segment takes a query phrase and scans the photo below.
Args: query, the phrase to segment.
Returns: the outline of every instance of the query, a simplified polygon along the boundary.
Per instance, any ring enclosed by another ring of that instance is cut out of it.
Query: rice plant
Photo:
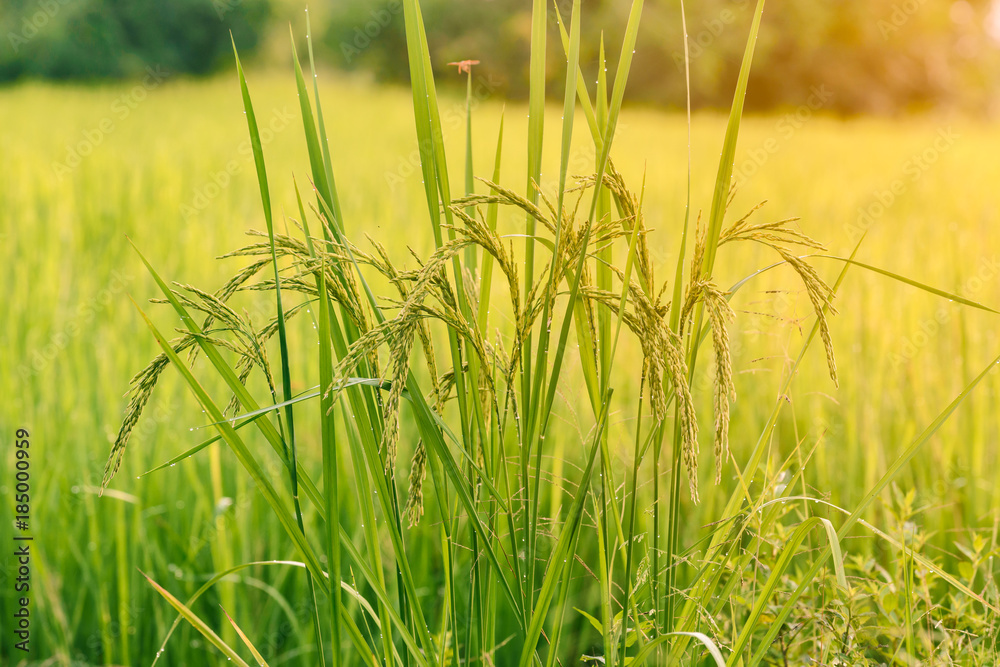
[[[763,0],[757,4],[727,126],[713,196],[703,220],[689,199],[670,230],[680,251],[670,275],[655,275],[643,205],[647,182],[629,183],[615,167],[613,147],[642,14],[643,0],[633,0],[612,80],[602,60],[593,90],[580,62],[581,0],[555,18],[566,60],[559,142],[559,171],[553,188],[542,182],[548,8],[533,0],[526,181],[521,188],[502,182],[503,120],[497,128],[491,175],[473,178],[472,105],[468,102],[463,191],[453,192],[431,59],[417,0],[404,0],[412,96],[426,208],[434,250],[425,256],[395,257],[378,238],[359,239],[342,209],[332,162],[341,128],[324,124],[311,41],[305,71],[293,46],[293,65],[310,166],[297,178],[290,216],[277,220],[249,84],[236,60],[266,227],[228,257],[248,263],[214,292],[164,280],[150,257],[139,256],[182,325],[171,339],[138,307],[163,352],[133,378],[125,417],[106,467],[105,488],[119,468],[134,428],[166,368],[180,373],[218,434],[163,464],[159,470],[225,443],[273,513],[298,559],[234,564],[220,536],[219,570],[187,601],[172,595],[154,571],[149,582],[179,614],[163,644],[183,619],[235,664],[267,664],[253,637],[251,617],[230,616],[232,603],[223,599],[226,624],[216,629],[193,611],[202,595],[231,575],[253,567],[291,569],[304,580],[313,642],[302,651],[302,664],[431,665],[552,665],[583,661],[612,665],[769,664],[804,596],[818,596],[814,609],[850,608],[857,584],[842,544],[869,506],[994,366],[988,366],[908,447],[853,510],[843,510],[801,490],[806,456],[782,465],[783,483],[762,464],[785,401],[777,400],[748,460],[736,462],[729,449],[736,388],[730,330],[740,320],[730,303],[734,294],[763,273],[785,265],[798,278],[813,309],[814,322],[782,383],[786,394],[806,353],[818,339],[834,386],[839,378],[829,318],[848,269],[865,269],[981,310],[981,304],[848,258],[834,257],[790,219],[768,220],[760,205],[745,213],[731,211],[733,165]],[[707,532],[692,543],[688,514],[709,479],[738,481]],[[996,601],[878,528],[877,537],[904,550],[911,575],[915,562],[974,603],[995,612]],[[717,283],[718,264],[751,244],[768,249],[774,262],[728,287]],[[556,396],[576,390],[588,410],[582,432],[560,428]],[[582,119],[596,155],[591,173],[570,174],[575,122]],[[260,327],[236,303],[248,291],[274,296],[274,314]],[[295,394],[291,357],[308,356],[315,386]],[[628,337],[642,351],[637,365],[616,363],[619,344]],[[710,402],[699,400],[696,370],[711,366]],[[917,653],[911,613],[896,652]],[[304,318],[313,322],[315,349],[290,331]],[[759,583],[756,563],[779,535],[782,539]],[[840,268],[834,281],[821,276],[816,258],[834,259]],[[621,470],[612,453],[631,450],[630,467]],[[699,472],[711,442],[714,473]],[[318,433],[303,434],[302,423],[318,425]]]

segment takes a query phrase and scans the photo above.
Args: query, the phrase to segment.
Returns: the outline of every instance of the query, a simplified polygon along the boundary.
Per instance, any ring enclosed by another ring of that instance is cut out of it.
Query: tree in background
[[[807,3],[785,3],[764,15],[768,25],[761,31],[762,66],[758,68],[749,102],[757,107],[779,100],[799,103],[808,96],[813,86],[824,85],[833,93],[832,107],[845,111],[890,112],[905,109],[960,106],[984,109],[995,95],[1000,52],[997,41],[985,30],[985,19],[991,9],[991,0],[936,2],[928,0],[825,0]]]
[[[1000,55],[997,39],[985,27],[992,0],[960,0],[951,3],[926,0],[771,0],[767,5],[755,59],[756,64],[747,104],[752,110],[802,104],[822,86],[826,107],[843,112],[893,112],[911,109],[958,106],[983,110],[996,103]],[[437,67],[443,71],[449,61],[473,58],[482,61],[476,72],[496,82],[509,96],[525,96],[531,3],[524,0],[422,0],[427,36]],[[405,81],[408,75],[400,0],[352,0],[330,6],[324,41],[324,57],[337,68],[370,70],[380,81]],[[694,104],[728,108],[745,45],[745,37],[756,0],[690,0],[686,3]],[[648,0],[629,86],[631,100],[682,107],[685,95],[679,1],[675,0]],[[626,23],[628,4],[609,0],[583,0],[584,27],[601,25],[613,32],[605,36],[613,44]],[[558,0],[550,6],[550,62],[554,86],[559,84],[563,52],[555,21],[556,8],[568,19],[571,2]],[[596,75],[598,53],[592,46],[580,55],[585,73]],[[585,34],[582,44],[595,45],[601,35]]]
[[[203,74],[231,64],[230,30],[241,52],[252,52],[266,28],[270,13],[269,0],[2,0],[0,13],[0,81],[29,77],[68,79],[120,77],[136,75],[147,67],[156,67],[164,71]]]
[[[1000,111],[1000,0],[768,0],[746,107],[756,110],[805,104],[821,89],[824,108],[845,113],[890,113],[914,109],[953,108]],[[299,21],[306,0],[0,0],[0,82],[26,77],[89,78],[132,76],[153,65],[168,71],[204,74],[231,65],[229,31],[243,53],[249,53],[271,32],[282,45],[287,37],[286,20]],[[531,0],[421,0],[427,34],[438,75],[446,75],[447,62],[475,59],[481,61],[474,72],[492,93],[518,98],[527,95]],[[371,72],[378,81],[406,82],[408,73],[401,0],[313,0],[313,25],[321,36],[320,56],[333,68]],[[690,51],[693,104],[728,109],[756,0],[688,0],[686,4]],[[679,0],[647,0],[629,86],[629,100],[682,108],[686,96]],[[588,78],[596,79],[599,35],[593,26],[605,26],[609,54],[618,54],[616,45],[626,22],[629,3],[618,0],[583,0],[584,30],[581,64]],[[564,56],[556,22],[557,11],[568,18],[572,0],[546,0],[549,17],[549,82],[561,88]],[[464,85],[461,76],[442,76],[439,81]],[[607,63],[612,78],[617,62]]]

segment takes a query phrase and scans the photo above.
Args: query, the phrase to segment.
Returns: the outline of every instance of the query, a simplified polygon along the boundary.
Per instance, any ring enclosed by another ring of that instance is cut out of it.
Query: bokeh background
[[[950,108],[998,114],[997,83],[1000,72],[1000,6],[993,0],[827,0],[811,3],[784,0],[767,5],[747,105],[755,111],[799,103],[819,81],[837,94],[830,108],[845,113],[888,113]],[[29,78],[88,80],[135,76],[150,64],[177,73],[204,75],[231,67],[229,33],[246,55],[257,54],[257,62],[285,63],[287,23],[298,24],[303,4],[290,0],[6,0],[0,11],[0,29],[8,43],[0,56],[0,83]],[[517,0],[432,0],[422,3],[430,47],[438,56],[439,74],[449,61],[480,59],[479,72],[498,82],[499,89],[508,99],[525,97],[527,82],[526,52],[530,37],[530,3]],[[347,0],[312,4],[318,58],[332,68],[364,72],[381,82],[404,82],[408,76],[401,2]],[[745,45],[745,29],[755,3],[748,0],[706,0],[687,3],[692,65],[692,98],[695,106],[727,107]],[[678,1],[657,0],[645,3],[644,26],[630,88],[631,101],[673,107],[684,105],[683,57]],[[581,63],[597,63],[601,32],[616,36],[624,28],[629,3],[589,0],[583,5],[589,19],[583,30]],[[554,85],[563,77],[558,40],[550,40],[549,78]],[[557,12],[569,17],[570,1],[556,0],[549,13],[554,25]],[[614,66],[616,48],[608,48],[609,59]]]

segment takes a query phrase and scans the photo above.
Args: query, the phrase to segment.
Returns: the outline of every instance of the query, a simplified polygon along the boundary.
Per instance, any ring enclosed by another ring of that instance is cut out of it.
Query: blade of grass
[[[653,503],[652,576],[652,597],[660,630],[673,627],[672,610],[669,604],[672,583],[674,543],[672,537],[673,524],[668,522],[668,531],[666,579],[662,598],[660,591],[660,532],[661,522],[660,511],[661,505],[660,478],[662,443],[666,427],[661,424],[657,429],[653,459],[654,497]],[[670,317],[670,328],[679,334],[683,276],[690,221],[692,168],[691,146],[692,142],[690,63],[690,49],[685,7],[682,0],[680,6],[685,68],[686,123],[688,143],[685,213],[678,255]],[[672,477],[678,473],[679,460],[674,456],[670,488],[672,494],[676,485],[680,483]],[[660,605],[661,598],[668,603]],[[669,509],[673,510],[673,500]]]
[[[327,250],[332,252],[331,236],[346,249],[376,318],[382,322],[382,316],[371,289],[360,269],[345,235],[342,211],[333,173],[329,144],[324,123],[311,36],[311,20],[307,11],[307,44],[316,108],[316,121],[314,121],[300,62],[293,41],[292,55],[307,147],[310,157],[313,186],[318,204],[330,225],[322,225],[323,236],[327,242]],[[381,439],[382,429],[381,407],[372,389],[349,392],[354,418],[359,422],[358,431],[364,439],[374,441]],[[345,307],[340,305],[342,325],[338,325],[331,319],[331,333],[335,350],[342,356],[346,353],[346,347],[356,341],[361,334]],[[335,280],[346,290],[350,288],[339,261],[332,265]],[[365,358],[358,366],[359,373],[368,376],[373,375]],[[296,195],[304,225],[306,217],[296,185]],[[316,254],[307,235],[310,252],[315,259]],[[399,524],[398,510],[391,514]],[[391,480],[390,485],[395,493],[395,482]],[[334,317],[332,309],[329,316]]]
[[[447,162],[443,141],[443,134],[429,50],[418,0],[403,0],[404,20],[418,141],[428,206],[437,247],[442,246],[441,219],[442,204],[450,241],[455,238],[454,222],[450,206],[451,200]],[[470,429],[474,418],[476,424],[484,424],[480,401],[470,401],[475,414],[470,413],[466,373],[456,372],[454,376],[456,393],[461,422],[462,442],[471,452],[473,445]],[[460,313],[468,320],[472,317],[464,286],[465,282],[459,257],[455,256],[451,261],[454,286]],[[455,331],[449,326],[447,330],[453,368],[461,370],[464,366],[460,345]],[[470,364],[469,383],[470,387],[479,387],[474,365]]]
[[[532,0],[532,10],[529,67],[529,94],[526,195],[532,204],[537,205],[539,196],[535,188],[536,184],[540,185],[544,129],[546,74],[546,49],[547,13],[545,0]],[[525,215],[525,241],[524,302],[528,301],[534,287],[534,237],[536,233],[536,220],[532,215]],[[532,406],[532,332],[528,331],[525,337],[522,355],[522,406]],[[522,421],[522,441],[528,442],[528,418]],[[527,477],[522,481],[525,505],[527,501]],[[524,531],[528,531],[528,512],[524,511]]]
[[[601,184],[608,164],[609,154],[618,120],[633,56],[643,4],[643,0],[633,0],[615,79],[608,119],[608,126],[597,173],[596,182]],[[568,333],[577,299],[587,253],[581,252],[574,270],[566,310],[562,322],[551,373],[547,391],[541,405],[542,419],[537,432],[540,436],[545,435],[565,352],[568,347]],[[600,189],[596,188],[594,194],[580,244],[583,249],[588,247],[594,217],[599,197]]]
[[[422,610],[419,605],[415,582],[413,578],[403,541],[401,524],[393,479],[387,475],[374,473],[370,476],[376,487],[378,499],[386,516],[391,518],[385,522],[388,528],[397,567],[397,576],[399,585],[401,608],[410,610],[413,614],[413,625],[431,662],[436,653]],[[369,433],[362,432],[360,438],[364,456],[370,471],[384,471],[384,463],[378,450],[378,445]],[[373,294],[365,286],[376,317],[382,318]],[[411,373],[409,377],[412,384],[411,393],[420,394]],[[342,343],[334,340],[335,345],[342,347],[337,352],[342,356],[347,353]],[[442,436],[432,427],[438,439]],[[352,260],[357,268],[357,263],[352,254]],[[336,337],[336,330],[331,326],[331,330]],[[330,212],[325,209],[324,213],[329,216]],[[422,433],[423,438],[427,439],[426,433]],[[423,408],[429,410],[425,403]],[[320,204],[325,205],[321,198]],[[356,412],[352,415],[358,417]]]
[[[698,632],[692,632],[678,631],[665,633],[648,644],[633,657],[630,663],[633,667],[637,667],[642,664],[657,650],[672,637],[683,637],[696,639],[705,646],[715,663],[716,667],[726,667],[726,662],[720,650],[715,642],[705,634]]]
[[[478,307],[478,314],[476,320],[478,328],[485,339],[491,298],[492,279],[494,260],[493,256],[488,253],[483,253],[482,273],[480,285],[480,301]],[[500,184],[500,174],[504,125],[504,113],[502,110],[499,126],[492,183]],[[487,225],[491,232],[496,232],[499,204],[492,201],[487,207],[487,213],[486,217]]]
[[[581,66],[577,75],[578,99],[592,135],[598,156],[603,144],[604,123],[599,123],[598,118],[590,98],[587,82]],[[569,34],[565,26],[558,4],[554,3],[553,9],[559,30],[564,53],[569,56]],[[603,32],[601,38],[601,56],[599,60],[602,72],[607,70],[603,54]]]
[[[713,194],[708,226],[707,242],[701,274],[706,277],[712,276],[729,193],[745,97],[765,0],[758,0],[742,62],[726,132]]]
[[[292,55],[305,138],[310,159],[313,187],[317,201],[327,218],[330,226],[322,225],[323,238],[327,241],[327,250],[332,252],[331,236],[346,249],[375,314],[378,319],[381,315],[369,286],[360,270],[345,237],[341,207],[335,184],[328,141],[324,124],[311,38],[311,21],[307,12],[307,41],[316,107],[316,123],[314,119],[307,89],[293,38],[292,45]],[[355,418],[359,420],[359,431],[363,437],[381,438],[382,428],[381,410],[371,389],[350,393]],[[359,337],[360,333],[343,305],[340,306],[342,326],[331,326],[331,333],[334,337],[334,345],[340,354]],[[344,290],[350,289],[339,262],[332,264],[335,280],[339,281]],[[362,360],[357,370],[363,375],[371,375],[367,360]],[[300,201],[300,214],[306,218]]]
[[[275,286],[275,294],[285,416],[288,433],[287,447],[284,452],[289,473],[294,512],[299,531],[305,534],[305,530],[299,497],[297,470],[297,458],[291,388],[290,369],[284,310],[282,303],[281,282],[275,245],[271,202],[261,141],[253,107],[246,80],[234,42],[234,54],[249,132],[269,241]],[[318,653],[321,663],[325,663],[322,634],[320,624],[316,585],[311,573],[306,572],[312,603],[312,613]],[[339,646],[339,621],[333,629],[334,646]],[[339,620],[339,608],[334,606],[333,618]],[[339,666],[339,657],[335,655],[333,665]],[[328,519],[332,520],[334,515],[330,515],[328,510]]]
[[[141,574],[160,595],[172,606],[204,637],[238,667],[248,667],[247,663],[230,647],[199,617],[169,592],[140,570]]]
[[[193,456],[210,445],[222,439],[221,436],[217,435],[191,448],[161,464],[139,475],[140,479],[141,478],[169,467],[173,467],[177,463]],[[237,430],[251,423],[256,419],[272,410],[268,409],[259,412],[254,416],[233,426]]]
[[[614,83],[607,130],[597,173],[596,182],[601,183],[606,170],[611,146],[617,125],[636,41],[643,4],[643,0],[633,0]],[[547,396],[544,405],[543,415],[547,415],[550,409],[555,389],[555,382],[559,375],[563,355],[566,348],[564,344],[571,319],[570,315],[575,304],[578,293],[582,273],[581,269],[587,253],[581,253],[577,265],[560,336]],[[586,248],[588,243],[599,196],[599,188],[594,193],[581,245]]]
[[[339,520],[339,466],[335,418],[332,409],[335,401],[332,393],[326,392],[321,400],[321,430],[327,523],[326,545],[330,564],[330,579],[331,599],[335,604],[331,614],[342,604],[338,584],[341,580],[340,534],[343,530]],[[349,442],[356,471],[356,480],[362,499],[360,503],[364,520],[366,541],[372,554],[373,563],[378,579],[369,582],[384,588],[379,542],[376,534],[374,511],[361,453],[366,448],[360,444],[362,439],[358,431],[366,426],[369,406],[362,403],[357,393],[351,392],[348,396],[355,418],[345,422]],[[332,388],[336,380],[333,376],[335,351],[342,356],[346,353],[346,347],[332,307],[327,289],[326,274],[322,267],[314,273],[320,304],[320,321],[317,328],[318,334],[321,387]],[[385,659],[395,653],[389,622],[391,605],[387,600],[379,598],[379,623],[386,629],[381,635]],[[295,193],[310,256],[315,260],[319,257],[309,232],[308,218],[296,182]],[[372,442],[367,449],[373,448],[374,433],[369,425],[366,430]],[[339,643],[335,641],[333,646],[335,657],[339,659]],[[330,616],[331,628],[339,624],[339,619]],[[341,390],[351,379],[339,382]],[[370,380],[379,385],[383,384],[377,380]],[[358,378],[359,383],[366,380]]]
[[[576,95],[576,78],[579,67],[580,37],[580,0],[573,0],[571,17],[570,44],[564,98],[560,161],[560,171],[556,212],[555,249],[543,298],[542,328],[540,332],[536,358],[533,394],[539,395],[545,377],[546,359],[549,343],[551,310],[558,279],[557,268],[562,251],[564,217],[563,213],[567,174],[572,140],[573,124]],[[535,456],[535,470],[534,487],[529,497],[530,519],[527,529],[527,570],[529,583],[535,580],[538,521],[543,437],[536,444],[533,438],[534,426],[539,413],[533,410],[529,414],[528,447],[524,456],[531,456],[533,445]],[[529,603],[534,604],[533,596],[528,596]]]
[[[328,140],[324,124],[311,38],[311,21],[307,12],[307,41],[316,107],[316,118],[318,122],[314,122],[307,89],[293,39],[292,46],[292,55],[307,147],[310,158],[313,186],[317,201],[327,218],[330,226],[322,225],[323,236],[327,243],[327,250],[332,252],[331,236],[346,249],[375,314],[376,318],[382,318],[370,288],[358,266],[350,246],[346,241],[339,198],[335,185]],[[355,418],[359,420],[359,430],[363,438],[381,439],[382,427],[381,410],[371,389],[350,393]],[[331,333],[334,337],[334,345],[340,355],[361,335],[345,308],[341,305],[342,326],[332,326]],[[350,289],[339,262],[332,264],[335,280],[339,281],[344,290]],[[357,370],[363,375],[372,375],[367,360],[362,360]],[[300,214],[306,218],[300,201]]]
[[[225,608],[220,606],[227,618],[239,636],[250,651],[257,664],[261,667],[268,667],[268,664],[260,653]]]
[[[839,539],[836,531],[829,520],[813,516],[803,521],[782,544],[782,548],[778,559],[770,568],[770,573],[764,585],[759,592],[747,618],[743,624],[730,655],[730,666],[735,665],[751,637],[772,597],[782,583],[782,578],[797,553],[798,547],[810,531],[821,524],[825,529],[829,538],[827,550],[841,557],[835,563],[838,584],[847,591],[847,583],[845,578]]]
[[[589,486],[600,446],[601,431],[605,428],[608,408],[613,390],[609,389],[602,404],[603,410],[596,427],[593,443],[588,454],[588,463],[582,475],[574,499],[548,562],[536,604],[532,612],[518,663],[520,667],[527,667],[533,662],[536,649],[547,615],[547,611],[558,584],[567,569],[567,561],[571,559],[570,548],[574,541],[582,520],[584,504],[589,491]]]
[[[306,11],[307,46],[311,73],[313,78],[313,89],[316,108],[316,125],[318,129],[318,140],[324,173],[328,191],[324,193],[327,203],[335,213],[339,221],[342,221],[340,203],[333,172],[329,144],[326,133],[318,84],[318,76],[316,71],[313,44],[311,37],[311,19],[307,6]],[[299,60],[294,53],[294,43],[293,50],[294,61]],[[317,172],[313,170],[314,178]]]
[[[465,173],[465,193],[468,197],[474,193],[474,181],[472,127],[472,70],[471,65],[468,69],[466,96]],[[466,256],[466,267],[474,276],[477,271],[477,261],[476,248],[470,245],[467,249]],[[473,215],[474,211],[470,208],[466,210],[468,214]]]
[[[295,46],[294,34],[291,34],[292,54],[301,115],[306,137],[306,142],[312,177],[318,196],[322,198],[330,209],[337,213],[336,218],[340,223],[339,203],[334,196],[324,161],[323,151],[317,133],[316,124],[306,86],[304,77]],[[319,99],[317,94],[317,104]]]
[[[623,280],[622,292],[617,313],[617,319],[615,332],[613,340],[610,346],[610,360],[612,363],[616,354],[624,319],[625,308],[628,301],[628,291],[631,280],[631,274],[634,266],[636,242],[638,235],[638,224],[633,229]],[[602,415],[606,415],[610,401],[612,391],[609,386],[610,380],[610,376],[605,376],[602,381],[604,386],[602,388],[605,398],[601,403],[602,411],[598,417],[599,423]],[[603,442],[599,433],[597,441]],[[635,614],[638,620],[638,611],[635,609]],[[599,535],[599,540],[604,539]],[[619,533],[622,531],[619,525]],[[560,635],[556,633],[557,639]],[[627,604],[622,608],[627,608]],[[573,545],[577,544],[574,540]]]
[[[710,212],[705,253],[700,267],[696,267],[697,273],[707,279],[713,276],[715,260],[727,204],[746,91],[765,0],[758,0],[742,62],[723,144]],[[666,586],[663,593],[665,601],[664,629],[675,630],[674,605],[674,593],[677,570],[675,557],[679,549],[680,521],[681,453],[680,431],[675,417],[672,464],[669,493],[670,501],[667,532],[666,559]],[[694,340],[689,349],[687,363],[689,373],[694,374],[700,341]],[[697,306],[692,331],[701,331],[705,304],[701,302]]]
[[[634,51],[643,4],[642,0],[634,0],[631,7],[614,84],[606,134],[595,182],[602,184],[619,115]],[[572,274],[569,297],[558,340],[547,390],[541,406],[541,418],[536,436],[541,440],[546,433],[563,360],[568,344],[567,338],[580,286],[584,263],[588,255],[585,251],[580,253],[575,269]],[[550,566],[546,573],[536,607],[532,614],[532,623],[522,655],[522,667],[526,667],[528,657],[534,648],[558,578],[558,573],[551,567],[555,554],[550,560]],[[593,221],[600,195],[600,188],[595,188],[580,246],[584,249],[588,248]],[[610,387],[603,391],[602,414],[606,414],[610,397]],[[560,534],[560,542],[566,532],[565,525]],[[592,469],[593,459],[591,459],[588,470]],[[600,441],[594,447],[599,448]]]
[[[326,502],[327,523],[326,546],[328,555],[331,598],[330,622],[333,663],[336,667],[340,662],[340,611],[342,603],[340,592],[341,576],[339,486],[337,437],[332,395],[327,394],[321,399],[320,406],[322,456],[323,463],[324,495]],[[315,273],[320,304],[318,329],[320,384],[327,387],[333,384],[334,353],[330,325],[332,310],[326,286],[325,272],[321,270]]]
[[[809,255],[813,257],[835,260],[850,264],[884,276],[927,292],[973,308],[996,314],[1000,314],[998,310],[953,293],[948,292],[903,276],[897,273],[857,261],[852,258],[846,258],[829,255]]]
[[[680,0],[681,27],[682,26],[685,75],[686,122],[687,134],[687,167],[684,224],[683,224],[676,268],[670,319],[670,327],[674,332],[679,332],[679,321],[682,297],[683,274],[690,220],[692,169],[692,132],[691,109],[690,54],[684,2]]]

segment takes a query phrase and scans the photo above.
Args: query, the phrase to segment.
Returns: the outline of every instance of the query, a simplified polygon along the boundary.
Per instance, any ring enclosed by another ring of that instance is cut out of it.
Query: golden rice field
[[[237,78],[230,74],[206,80],[178,80],[154,74],[139,82],[87,86],[28,83],[0,90],[0,280],[4,284],[0,424],[7,442],[19,428],[31,432],[33,664],[149,665],[176,615],[142,576],[140,569],[183,601],[219,570],[249,561],[301,559],[243,471],[221,445],[139,480],[137,476],[208,437],[208,421],[178,375],[168,371],[140,421],[119,474],[100,498],[101,477],[125,409],[128,380],[160,351],[129,296],[168,334],[181,325],[167,307],[146,304],[160,292],[129,243],[129,238],[165,278],[215,291],[244,263],[214,258],[248,243],[245,231],[265,228]],[[700,504],[684,501],[683,548],[695,548],[716,520],[777,400],[784,403],[753,493],[782,493],[785,461],[806,467],[797,492],[852,511],[903,449],[1000,353],[999,318],[855,266],[847,271],[830,320],[840,387],[830,381],[821,345],[811,346],[787,396],[780,393],[784,377],[815,317],[795,272],[782,265],[746,283],[731,301],[737,316],[731,331],[736,393],[729,438],[734,463],[715,486],[711,449],[712,365],[707,354],[691,382],[702,422]],[[796,228],[827,245],[829,256],[847,257],[864,234],[857,260],[1000,310],[1000,127],[960,117],[841,119],[824,113],[822,94],[801,107],[743,119],[735,168],[738,189],[726,219],[735,220],[765,199],[758,221],[799,217]],[[866,521],[917,550],[994,604],[1000,504],[1000,375],[994,369],[863,515]],[[365,234],[381,242],[395,262],[412,269],[433,250],[409,91],[321,72],[319,80],[345,229],[361,250],[370,251]],[[684,114],[625,105],[611,157],[633,189],[644,181],[643,208],[657,281],[673,276],[685,204],[688,132]],[[195,609],[228,641],[239,642],[219,608],[220,602],[272,664],[315,664],[307,585],[300,569],[246,569],[218,585]],[[287,72],[251,71],[248,75],[267,163],[277,231],[298,234],[289,218],[299,219],[292,178],[307,189],[309,168],[294,80]],[[567,505],[594,419],[579,383],[579,363],[573,357],[556,399],[543,516],[558,516]],[[527,106],[499,99],[486,80],[474,84],[473,151],[476,175],[491,175],[500,116],[505,119],[501,181],[522,191],[526,176]],[[975,662],[945,662],[925,637],[925,664],[994,664],[997,617],[918,568],[913,585],[937,610],[910,622],[963,628],[984,638]],[[609,422],[612,463],[624,479],[633,457],[631,441],[642,359],[637,340],[624,334],[615,364],[618,382]],[[691,127],[693,207],[708,210],[726,124],[724,113],[696,112]],[[849,576],[899,586],[906,553],[860,529],[842,543]],[[599,618],[600,598],[590,591],[573,600],[565,616],[561,664],[575,664],[600,641],[600,631],[573,607]],[[180,624],[157,665],[221,664],[227,662],[187,623]],[[439,101],[455,191],[460,192],[465,130],[465,98],[449,92]],[[723,288],[778,260],[767,247],[720,250],[715,279]],[[440,569],[440,522],[430,510],[413,534],[410,563],[432,583]],[[14,449],[5,447],[0,462],[2,572],[12,569]],[[295,393],[319,382],[304,356],[312,326],[300,317],[290,324]],[[547,109],[541,190],[555,192],[559,167],[559,107]],[[297,423],[300,461],[318,480],[321,466],[317,417],[304,411]],[[572,174],[593,174],[595,158],[585,123],[578,119],[569,166]],[[442,629],[439,587],[419,588],[434,633]],[[238,301],[258,322],[273,315],[273,301],[255,292]],[[4,631],[17,602],[10,573],[0,584],[0,615]],[[901,606],[893,590],[871,592],[883,625]],[[224,387],[202,357],[192,367],[206,387],[225,397]],[[416,436],[404,418],[399,473],[403,482]],[[501,208],[500,233],[523,234],[524,214]],[[345,462],[340,512],[350,516],[357,497]],[[814,258],[818,273],[832,285],[844,265],[838,259]],[[21,664],[7,636],[0,641],[0,664]],[[707,629],[724,644],[740,629],[735,623]],[[577,556],[592,567],[598,548],[582,542]],[[508,337],[512,324],[499,309],[491,323]],[[838,522],[844,515],[818,507],[809,509]],[[378,296],[390,296],[386,281],[374,282]],[[763,544],[780,548],[780,529]],[[497,642],[514,632],[501,621]],[[790,525],[805,510],[789,508]],[[752,586],[731,593],[752,598]]]

